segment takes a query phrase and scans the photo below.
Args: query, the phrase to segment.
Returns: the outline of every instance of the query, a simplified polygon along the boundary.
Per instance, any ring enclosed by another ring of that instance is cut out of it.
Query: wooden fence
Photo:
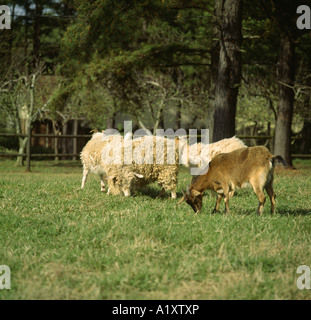
[[[17,153],[6,153],[0,152],[0,157],[29,157],[33,158],[40,157],[78,157],[81,155],[78,153],[31,153],[31,147],[27,154],[26,152],[21,154]],[[84,139],[90,139],[92,135],[88,134],[89,135],[63,135],[43,134],[32,134],[30,138],[62,139],[62,138],[79,139],[83,138]],[[0,133],[0,137],[20,137],[24,138],[28,136],[24,134],[22,134]]]

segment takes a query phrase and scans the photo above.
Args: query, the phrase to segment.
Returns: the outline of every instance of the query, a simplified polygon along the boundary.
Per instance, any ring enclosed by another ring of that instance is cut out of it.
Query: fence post
[[[27,134],[27,138],[26,155],[27,153],[26,160],[26,172],[30,172],[30,168],[31,164],[30,165],[31,151],[31,134],[32,126],[31,123],[27,129],[28,130]]]
[[[74,119],[73,128],[73,134],[75,137],[78,133],[78,119]],[[75,138],[77,137],[73,138],[73,154],[76,154],[77,152],[77,138]],[[75,155],[72,159],[72,160],[76,160],[77,159]]]

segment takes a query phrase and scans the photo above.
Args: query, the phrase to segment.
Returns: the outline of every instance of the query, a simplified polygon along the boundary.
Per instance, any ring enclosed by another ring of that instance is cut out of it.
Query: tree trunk
[[[29,15],[29,8],[30,4],[28,0],[25,0],[24,6],[25,8],[25,20],[24,43],[24,56],[26,60],[28,56],[28,39],[29,21],[28,17]],[[29,68],[28,63],[25,63],[25,72],[26,76],[28,74],[28,70]]]
[[[14,3],[12,7],[11,16],[11,27],[10,31],[9,48],[9,65],[12,66],[13,58],[13,34],[14,28],[15,10],[16,4]],[[12,76],[13,78],[13,74],[12,72]]]
[[[54,159],[56,163],[59,161],[58,150],[58,138],[55,137],[53,141],[53,147],[55,156]],[[53,120],[52,121],[53,129],[53,133],[54,135],[58,135],[60,131],[59,128],[57,121]]]
[[[22,138],[22,137],[17,138],[19,139],[19,149],[18,153],[21,154],[22,154],[26,151],[25,150],[27,143],[27,137]],[[23,156],[19,156],[17,157],[16,166],[23,166],[24,164],[24,158]]]
[[[300,148],[300,153],[305,154],[307,154],[311,152],[311,121],[307,119],[304,120],[304,124],[301,134],[302,132],[302,142]]]
[[[174,82],[175,86],[175,90],[177,94],[177,98],[180,98],[180,100],[177,100],[176,112],[174,126],[174,130],[177,130],[181,128],[181,112],[182,108],[181,93],[184,80],[184,74],[182,70],[180,69],[175,68],[173,71],[172,75],[172,79]]]
[[[62,138],[62,153],[64,154],[68,153],[67,146],[67,138]],[[62,135],[66,135],[67,133],[67,123],[65,123],[62,128]],[[66,160],[66,156],[64,156],[63,155],[62,160]]]
[[[294,82],[294,57],[295,47],[294,42],[287,33],[283,32],[281,34],[280,50],[278,63],[279,71],[278,69],[279,91],[279,104],[277,113],[277,117],[275,129],[275,135],[274,154],[282,156],[289,165],[292,166],[291,153],[291,129],[293,109],[294,99],[294,92],[293,88]]]
[[[157,114],[155,120],[155,122],[153,128],[153,134],[155,135],[157,129],[160,128],[164,128],[164,120],[163,115],[164,109],[165,97],[163,97],[160,102],[158,108]]]
[[[214,117],[213,141],[217,141],[221,139],[230,137],[235,134],[235,120],[237,97],[241,79],[241,52],[242,34],[241,29],[242,17],[241,0],[218,0],[221,4],[221,15],[219,19],[220,24],[219,60],[218,65],[217,78],[215,88]]]
[[[15,120],[16,132],[18,134],[26,134],[26,132],[23,127],[21,122],[24,121],[17,116],[16,116]],[[19,149],[18,153],[21,154],[23,154],[24,153],[27,141],[27,137],[18,137],[19,143]],[[23,166],[24,164],[24,160],[23,156],[18,156],[17,159],[15,166]]]
[[[305,154],[311,153],[311,120],[308,116],[304,119],[304,123],[303,128],[301,132],[302,137],[302,141],[300,147],[300,153]],[[304,108],[310,112],[311,110],[311,94],[310,90],[305,94],[304,103]],[[308,85],[310,86],[310,82]]]
[[[106,118],[106,129],[116,128],[115,127],[115,120],[116,114],[114,111],[113,114],[110,116],[112,117]]]
[[[31,78],[31,82],[29,91],[30,97],[28,113],[28,118],[26,122],[27,126],[27,130],[26,128],[27,134],[27,144],[26,148],[27,150],[26,167],[26,172],[30,172],[30,158],[31,140],[31,136],[32,124],[35,119],[33,119],[34,101],[34,88],[36,80],[36,74],[32,74]]]
[[[265,144],[265,145],[270,151],[272,148],[272,146],[271,139],[267,139],[266,143]],[[267,135],[270,136],[271,134],[271,124],[270,120],[267,124]]]
[[[32,171],[31,170],[31,158],[30,160],[31,152],[31,136],[32,124],[30,120],[27,127],[27,136],[26,153],[27,154],[26,161],[26,167],[25,171],[28,172]]]
[[[209,130],[209,137],[210,141],[213,141],[214,116],[215,104],[215,93],[218,74],[219,55],[220,51],[220,40],[221,34],[220,36],[221,15],[222,1],[216,1],[215,6],[214,12],[213,31],[213,39],[211,47],[211,65],[210,70],[211,74],[209,86],[209,100],[207,108],[209,112],[207,119],[207,127]]]
[[[40,52],[40,45],[41,29],[41,25],[40,21],[43,11],[43,6],[40,1],[35,1],[35,13],[33,27],[33,54],[34,64],[35,66],[38,62],[40,55],[39,50]]]
[[[181,111],[182,105],[181,101],[178,101],[177,106],[176,114],[175,118],[175,122],[174,129],[177,130],[181,128]]]

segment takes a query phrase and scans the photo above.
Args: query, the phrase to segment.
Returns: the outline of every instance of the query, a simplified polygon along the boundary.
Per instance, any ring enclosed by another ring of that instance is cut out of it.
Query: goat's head
[[[200,192],[194,189],[190,189],[189,185],[188,185],[185,193],[182,189],[183,195],[184,197],[183,198],[180,202],[185,200],[187,204],[188,204],[191,206],[195,213],[199,213],[202,207],[202,205],[203,193]]]
[[[109,190],[109,194],[116,195],[122,194],[122,191],[126,197],[131,195],[131,191],[136,184],[137,186],[137,181],[142,179],[144,176],[140,174],[130,171],[126,172],[123,172],[123,174],[116,174],[108,176],[107,178]]]
[[[120,179],[115,175],[106,177],[108,185],[108,194],[114,195],[118,195],[122,194],[122,189],[120,185]]]

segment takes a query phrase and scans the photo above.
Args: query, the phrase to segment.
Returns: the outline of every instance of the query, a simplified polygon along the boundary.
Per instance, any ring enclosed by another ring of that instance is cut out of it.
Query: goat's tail
[[[283,166],[288,167],[289,167],[289,166],[285,160],[279,155],[276,156],[275,155],[272,159],[272,163],[274,167],[276,163],[276,162],[281,163]]]

